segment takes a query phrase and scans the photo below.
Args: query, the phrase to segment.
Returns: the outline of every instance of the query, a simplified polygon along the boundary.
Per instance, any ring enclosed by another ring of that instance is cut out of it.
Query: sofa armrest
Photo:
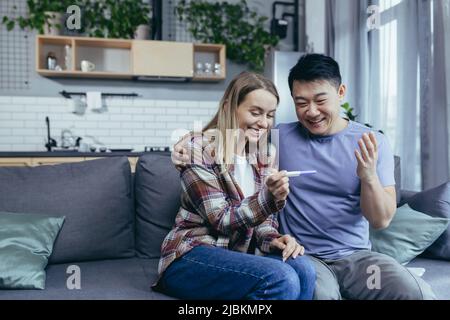
[[[412,197],[413,196],[419,192],[407,190],[400,190],[400,201],[397,207],[400,207],[407,203],[408,199]]]

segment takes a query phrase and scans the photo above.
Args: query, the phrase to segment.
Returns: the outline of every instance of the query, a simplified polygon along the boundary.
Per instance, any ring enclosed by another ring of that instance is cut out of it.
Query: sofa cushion
[[[434,218],[420,212],[412,210],[407,204],[398,208],[390,225],[386,229],[380,230],[370,230],[370,240],[372,244],[372,250],[381,253],[391,256],[400,263],[408,263],[420,254],[440,236],[449,225],[449,220],[441,218]]]
[[[135,182],[136,212],[136,249],[138,257],[151,258],[156,258],[160,256],[161,244],[164,238],[174,225],[176,215],[180,207],[181,186],[179,173],[172,164],[170,154],[149,154],[140,157],[136,167]]]
[[[435,188],[418,193],[408,199],[408,204],[414,209],[434,217],[446,218],[450,219],[450,182],[447,183]],[[432,258],[450,260],[450,226],[424,253],[424,256]]]
[[[52,253],[54,242],[64,222],[64,217],[54,217],[32,214],[28,214],[8,213],[0,212],[0,289],[44,289],[46,276],[44,269],[47,265],[49,257]]]
[[[48,166],[0,168],[0,211],[13,212],[17,213],[28,212],[66,217],[65,222],[57,239],[49,263],[57,263],[114,258],[121,258],[134,256],[134,212],[131,188],[131,172],[129,163],[126,157],[112,157],[96,160]]]
[[[152,282],[155,281],[156,268],[158,260],[154,261],[135,258],[121,259],[84,262],[73,264],[61,264],[48,266],[47,270],[47,281],[45,290],[0,290],[0,300],[8,299],[15,300],[73,300],[77,299],[90,300],[98,299],[105,300],[126,300],[130,299],[151,300],[163,300],[171,298],[160,293],[156,292],[151,289]]]
[[[447,261],[428,259],[418,257],[408,264],[407,267],[424,268],[425,272],[422,277],[432,288],[438,300],[450,300],[450,262]]]

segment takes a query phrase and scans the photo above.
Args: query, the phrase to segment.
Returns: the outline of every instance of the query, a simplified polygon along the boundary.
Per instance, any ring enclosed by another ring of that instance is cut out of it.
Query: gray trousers
[[[316,285],[314,295],[314,300],[338,300],[342,299],[359,300],[432,300],[436,298],[430,286],[423,280],[419,277],[413,274],[394,259],[386,255],[374,252],[363,250],[354,253],[348,256],[338,260],[324,260],[310,256],[316,268]]]

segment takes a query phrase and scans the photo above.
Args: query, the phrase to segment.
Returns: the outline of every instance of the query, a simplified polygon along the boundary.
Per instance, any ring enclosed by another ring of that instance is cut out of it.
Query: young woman
[[[269,80],[255,73],[243,72],[232,81],[225,92],[216,115],[200,135],[186,139],[185,149],[191,151],[191,161],[183,166],[181,173],[182,188],[181,205],[174,227],[164,240],[159,267],[160,278],[158,284],[159,289],[169,295],[184,299],[287,299],[291,300],[312,298],[315,282],[315,270],[309,259],[303,255],[304,249],[292,236],[278,234],[277,213],[284,207],[289,191],[289,183],[285,172],[279,172],[271,168],[270,159],[264,159],[268,148],[262,148],[267,137],[266,133],[272,127],[279,98],[276,88]],[[254,254],[261,251],[265,256]]]

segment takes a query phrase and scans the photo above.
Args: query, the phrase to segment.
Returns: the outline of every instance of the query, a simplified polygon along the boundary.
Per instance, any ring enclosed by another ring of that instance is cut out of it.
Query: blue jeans
[[[245,299],[256,300],[312,300],[315,284],[315,270],[313,264],[307,256],[299,256],[295,259],[290,258],[286,262],[282,262],[281,256],[272,255],[264,257],[207,246],[198,246],[193,249],[172,263],[163,274],[159,284],[160,289],[167,294],[182,299],[241,300]]]

